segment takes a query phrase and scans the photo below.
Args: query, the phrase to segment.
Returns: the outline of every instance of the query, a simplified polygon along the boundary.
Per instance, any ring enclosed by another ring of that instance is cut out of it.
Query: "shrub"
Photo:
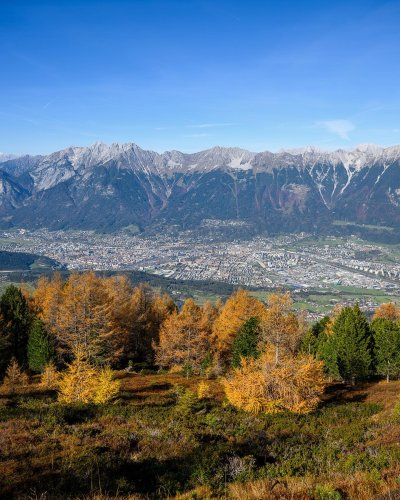
[[[186,415],[190,414],[194,412],[196,408],[198,403],[198,399],[195,393],[189,389],[185,389],[179,386],[178,386],[176,390],[177,398],[177,404],[175,409],[179,414]]]
[[[197,395],[199,400],[203,399],[207,399],[211,397],[210,384],[204,381],[201,381],[198,386],[197,389]]]
[[[237,455],[233,455],[228,457],[226,466],[225,467],[225,471],[227,479],[234,481],[243,481],[252,479],[252,476],[255,468],[256,462],[255,458],[251,455],[243,457]]]
[[[342,499],[342,495],[336,490],[330,486],[328,485],[317,485],[315,489],[315,498],[318,500],[340,500]]]

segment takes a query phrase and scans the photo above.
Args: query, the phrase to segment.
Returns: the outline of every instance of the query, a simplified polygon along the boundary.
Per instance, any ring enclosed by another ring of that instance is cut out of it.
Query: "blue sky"
[[[0,0],[0,152],[46,153],[71,145],[86,145],[96,142],[136,142],[142,147],[162,151],[170,149],[196,151],[216,145],[243,147],[255,151],[314,145],[328,149],[372,142],[383,145],[400,144],[400,1],[331,1],[181,0],[39,1]]]

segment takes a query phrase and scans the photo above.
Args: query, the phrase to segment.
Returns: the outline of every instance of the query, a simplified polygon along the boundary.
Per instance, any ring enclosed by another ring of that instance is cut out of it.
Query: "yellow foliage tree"
[[[265,307],[261,301],[249,295],[249,293],[240,288],[236,293],[232,294],[221,309],[219,314],[215,320],[213,327],[214,346],[218,357],[222,363],[226,363],[230,361],[232,344],[236,335],[245,322],[252,317],[262,318],[265,313]]]
[[[212,395],[211,391],[210,384],[204,381],[201,381],[198,386],[197,389],[197,396],[199,400],[206,399],[210,398]]]
[[[107,367],[101,370],[98,376],[93,395],[93,402],[97,404],[103,404],[108,402],[116,398],[119,392],[120,388],[120,384],[119,380],[115,380],[111,369]]]
[[[33,308],[36,313],[46,326],[46,329],[49,334],[56,335],[58,328],[58,323],[60,311],[60,306],[62,302],[62,292],[64,283],[60,273],[55,273],[51,279],[44,277],[39,278],[39,279],[31,300]]]
[[[230,403],[237,408],[253,413],[275,413],[287,410],[296,413],[308,413],[317,407],[326,384],[323,369],[323,363],[308,355],[295,357],[286,357],[279,366],[275,365],[275,354],[271,351],[265,353],[259,360],[243,359],[240,367],[235,369],[231,377],[223,380],[225,393]]]
[[[391,320],[395,321],[400,319],[400,308],[398,307],[393,303],[384,303],[377,307],[374,314],[373,319],[377,319],[379,318]]]
[[[267,300],[268,306],[261,322],[261,328],[263,343],[260,347],[260,351],[265,350],[266,346],[273,346],[275,351],[275,366],[279,364],[280,355],[294,354],[298,349],[304,330],[304,317],[298,316],[291,310],[293,303],[289,293],[278,293],[269,295]]]
[[[27,374],[21,371],[20,367],[16,359],[12,358],[9,364],[7,369],[3,380],[2,389],[4,392],[13,393],[24,389],[28,384],[29,380]]]
[[[125,275],[109,278],[106,284],[109,301],[112,305],[110,310],[111,320],[114,330],[112,337],[118,341],[122,349],[117,347],[118,356],[124,361],[136,358],[145,359],[151,363],[153,354],[152,347],[153,342],[158,342],[158,336],[161,323],[176,309],[174,302],[167,294],[157,296],[146,283],[133,289]]]
[[[46,389],[55,389],[57,386],[58,382],[59,374],[53,362],[51,362],[46,365],[41,377],[40,386]]]
[[[61,374],[58,384],[58,398],[60,402],[67,403],[88,403],[93,401],[94,394],[97,381],[98,372],[87,362],[85,354],[82,348],[78,348],[75,354],[75,358],[72,363],[67,365],[66,371]]]
[[[67,403],[91,403],[99,404],[109,402],[117,396],[119,390],[120,384],[118,380],[113,380],[113,374],[111,369],[107,368],[100,370],[92,366],[87,360],[83,349],[79,348],[76,352],[74,361],[67,366],[67,370],[60,375],[58,386],[58,398],[60,402]]]
[[[33,304],[38,315],[45,325],[48,332],[55,339],[56,351],[60,360],[65,360],[71,352],[81,348],[91,361],[99,363],[116,361],[121,352],[124,341],[119,324],[115,319],[119,312],[118,305],[118,290],[117,282],[98,277],[93,273],[73,274],[64,282],[59,274],[55,274],[51,280],[44,278],[39,279],[37,287],[33,295]],[[123,295],[120,300],[124,299]]]
[[[68,351],[83,350],[89,361],[108,361],[106,344],[113,331],[110,315],[111,307],[106,290],[101,279],[91,272],[80,275],[74,272],[63,287],[63,294],[58,323],[59,330],[58,335],[60,344],[65,346]]]
[[[153,343],[158,343],[160,327],[162,323],[176,308],[171,298],[166,294],[162,296],[154,294],[148,285],[144,284],[134,289],[131,300],[131,310],[133,331],[130,337],[130,345],[129,352],[131,357],[133,356],[145,357],[149,361],[153,361],[151,356]]]

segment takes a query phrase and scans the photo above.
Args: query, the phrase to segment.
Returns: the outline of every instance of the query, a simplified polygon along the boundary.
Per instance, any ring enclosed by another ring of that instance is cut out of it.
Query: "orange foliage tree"
[[[161,326],[159,340],[158,344],[154,344],[154,348],[156,353],[155,358],[157,365],[164,367],[171,367],[178,366],[186,369],[188,374],[192,371],[199,374],[203,362],[210,348],[212,320],[215,313],[211,305],[207,304],[202,308],[197,305],[192,299],[187,299],[184,304],[180,312],[175,311],[165,320]]]
[[[158,339],[159,326],[174,309],[175,305],[168,295],[159,296],[153,293],[149,286],[145,285],[133,288],[126,276],[106,278],[99,277],[91,272],[80,274],[73,272],[65,282],[58,273],[51,279],[41,278],[32,298],[33,308],[45,325],[54,342],[59,361],[67,361],[74,350],[83,349],[89,361],[97,364],[112,363],[122,363],[133,358],[146,358],[149,362],[153,357],[152,342]]]
[[[240,329],[247,320],[252,317],[262,318],[265,313],[265,307],[261,301],[254,297],[250,296],[248,292],[240,288],[238,291],[231,295],[221,309],[219,314],[214,323],[213,328],[214,346],[217,356],[224,365],[229,362],[232,355],[231,351],[234,338]]]
[[[127,348],[126,357],[145,359],[150,362],[153,361],[153,352],[152,345],[158,342],[159,331],[161,324],[172,312],[176,310],[176,306],[170,297],[166,294],[162,296],[154,294],[150,287],[145,284],[139,286],[133,290],[129,306],[130,309],[128,317],[130,324],[129,342]]]
[[[380,318],[385,319],[391,320],[395,321],[400,319],[400,308],[396,306],[396,304],[392,303],[385,303],[378,306],[374,313],[373,320]]]

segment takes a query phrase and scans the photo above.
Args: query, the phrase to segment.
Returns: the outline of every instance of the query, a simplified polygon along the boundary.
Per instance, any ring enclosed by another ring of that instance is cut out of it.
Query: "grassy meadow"
[[[2,393],[0,400],[0,484],[1,498],[181,498],[213,498],[262,499],[266,498],[341,499],[397,498],[400,493],[400,420],[393,413],[393,407],[400,394],[400,382],[370,382],[351,388],[339,383],[329,386],[318,409],[309,415],[282,414],[276,415],[254,415],[236,410],[225,401],[223,389],[218,379],[209,380],[170,373],[152,373],[115,372],[121,383],[120,396],[116,402],[104,405],[68,405],[57,403],[55,392],[42,390],[35,375],[24,391],[13,395]],[[207,383],[206,395],[198,399],[198,388],[201,380]]]

